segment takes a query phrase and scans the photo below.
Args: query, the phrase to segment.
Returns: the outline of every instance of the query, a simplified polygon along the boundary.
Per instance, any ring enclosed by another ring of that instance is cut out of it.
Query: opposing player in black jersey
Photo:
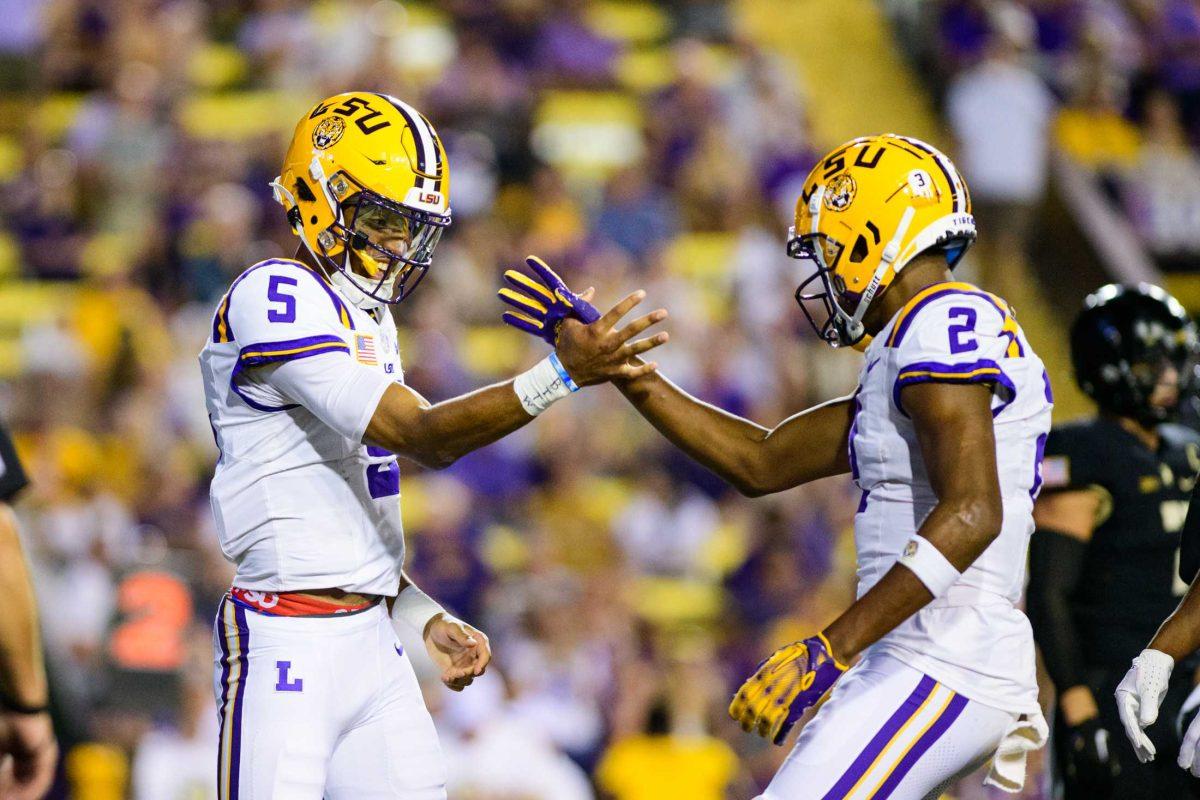
[[[1044,486],[1034,510],[1037,531],[1032,539],[1027,611],[1058,698],[1055,729],[1055,773],[1066,800],[1089,800],[1188,797],[1190,777],[1168,763],[1141,763],[1123,735],[1113,695],[1133,656],[1139,653],[1161,619],[1175,607],[1188,587],[1178,579],[1180,532],[1200,461],[1200,436],[1174,423],[1182,396],[1193,391],[1198,334],[1180,304],[1158,287],[1143,284],[1137,287],[1106,286],[1089,296],[1071,331],[1071,353],[1077,383],[1099,406],[1095,417],[1053,428],[1047,441],[1043,469]],[[1177,712],[1191,689],[1190,671],[1180,669],[1168,688],[1164,711]],[[1161,726],[1153,733],[1162,748],[1178,749],[1178,736],[1171,726]]]

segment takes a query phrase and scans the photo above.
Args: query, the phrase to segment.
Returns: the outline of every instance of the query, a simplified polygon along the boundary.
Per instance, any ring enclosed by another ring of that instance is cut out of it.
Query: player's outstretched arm
[[[850,469],[847,441],[854,416],[854,405],[851,397],[838,398],[799,413],[770,429],[694,398],[657,371],[633,378],[613,381],[638,412],[671,442],[747,496],[760,496],[782,491],[824,477],[847,473]]]
[[[438,403],[431,403],[410,388],[396,383],[386,389],[367,427],[364,440],[432,468],[444,468],[463,455],[491,443],[526,425],[552,401],[578,388],[620,378],[635,378],[655,370],[656,364],[631,364],[630,360],[668,341],[666,332],[635,340],[639,334],[668,316],[662,308],[645,315],[618,329],[618,322],[644,299],[644,292],[638,291],[625,298],[590,326],[572,321],[570,336],[560,336],[556,353],[523,376]]]
[[[1200,532],[1200,516],[1197,512],[1197,491],[1194,487],[1182,534],[1180,577],[1190,582],[1189,588],[1179,606],[1162,624],[1149,644],[1135,659],[1115,692],[1119,714],[1126,733],[1140,761],[1146,762],[1154,758],[1156,749],[1144,729],[1156,721],[1175,663],[1188,657],[1200,647],[1200,581],[1196,577]],[[1200,778],[1200,717],[1196,717],[1188,727],[1178,758],[1178,765]]]
[[[912,418],[923,461],[938,501],[897,563],[883,578],[824,631],[834,653],[842,661],[850,660],[948,589],[1000,533],[1003,514],[997,470],[990,387],[978,384],[919,383],[902,388],[903,406]]]
[[[818,478],[850,471],[846,441],[854,416],[850,399],[839,399],[796,415],[772,430],[699,401],[634,358],[630,362],[632,370],[612,380],[638,411],[672,442],[749,497],[781,491]],[[532,255],[525,260],[538,279],[510,269],[504,274],[508,286],[499,291],[500,298],[514,309],[504,312],[504,322],[557,346],[571,345],[593,327],[587,324],[600,316],[590,304],[591,290],[576,295],[542,259]]]
[[[0,761],[9,761],[0,776],[0,795],[18,800],[39,800],[50,787],[57,758],[57,746],[48,712],[47,681],[43,663],[34,596],[14,514],[6,503],[0,503],[0,585],[4,592],[6,608],[0,619],[0,734]]]

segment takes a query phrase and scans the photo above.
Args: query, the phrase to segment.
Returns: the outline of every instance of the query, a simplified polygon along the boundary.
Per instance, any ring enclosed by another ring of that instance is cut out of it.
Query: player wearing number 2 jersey
[[[976,287],[951,280],[950,271],[976,236],[966,186],[949,159],[921,141],[886,134],[853,140],[828,155],[806,179],[788,250],[815,270],[796,294],[819,335],[834,346],[869,342],[855,395],[805,411],[769,429],[699,402],[656,373],[618,382],[630,402],[667,438],[750,496],[782,491],[816,479],[849,472],[862,491],[855,523],[859,586],[857,602],[818,635],[782,648],[766,660],[735,696],[729,712],[744,727],[780,744],[801,713],[833,689],[762,796],[765,800],[935,799],[949,781],[995,758],[990,781],[1013,791],[1024,781],[1024,753],[1042,744],[1046,727],[1037,702],[1033,640],[1028,621],[1016,607],[1022,590],[1041,450],[1048,432],[1052,399],[1046,372],[1004,301]]]
[[[398,456],[436,469],[525,425],[550,404],[586,384],[652,371],[653,365],[629,365],[629,359],[667,340],[665,334],[628,341],[666,314],[650,313],[617,331],[615,324],[642,299],[633,293],[542,362],[516,379],[433,405],[404,385],[395,325],[387,306],[407,298],[430,265],[433,249],[450,220],[448,165],[435,129],[414,108],[386,95],[350,92],[321,102],[300,121],[274,189],[302,245],[294,259],[273,259],[251,266],[234,281],[218,305],[200,358],[207,404],[220,455],[211,487],[212,506],[223,551],[238,566],[233,586],[221,605],[214,633],[214,683],[220,718],[219,794],[222,800],[441,800],[446,780],[432,722],[424,707],[412,668],[393,631],[392,622],[419,630],[448,687],[460,690],[483,672],[491,655],[484,634],[447,614],[404,576]],[[577,298],[563,294],[538,307],[563,313]]]

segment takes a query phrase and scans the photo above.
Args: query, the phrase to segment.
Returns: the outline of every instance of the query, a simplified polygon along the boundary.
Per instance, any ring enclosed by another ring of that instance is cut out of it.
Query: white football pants
[[[791,753],[759,800],[936,800],[947,786],[989,761],[1017,715],[970,700],[888,654],[868,655],[836,683],[828,699],[802,731]]]
[[[425,706],[411,664],[398,642],[383,603],[355,613],[318,617],[270,616],[226,596],[221,605],[214,629],[214,684],[220,723],[219,800],[445,800],[445,769],[433,722]]]

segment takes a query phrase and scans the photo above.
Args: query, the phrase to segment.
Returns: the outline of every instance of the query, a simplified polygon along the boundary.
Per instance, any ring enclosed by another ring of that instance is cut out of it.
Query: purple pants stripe
[[[222,670],[220,682],[221,690],[221,695],[218,707],[219,731],[217,773],[219,786],[221,778],[222,757],[225,742],[224,725],[229,692],[230,653],[225,630],[224,619],[225,604],[229,600],[223,599],[218,611],[216,621],[218,640],[221,652],[221,666]]]
[[[227,597],[222,601],[217,619],[219,644],[221,651],[221,693],[219,709],[220,733],[218,751],[218,792],[221,800],[238,800],[240,793],[239,787],[241,728],[244,691],[247,680],[249,632],[244,609]],[[226,744],[229,744],[228,773],[228,783],[224,782]],[[233,612],[233,626],[236,630],[237,642],[234,646],[233,631],[227,618],[231,608]],[[236,679],[231,678],[232,668],[235,661],[238,666]],[[228,717],[230,723],[227,734],[225,723]]]
[[[847,770],[821,800],[841,800],[849,790],[854,787],[905,723],[916,713],[936,686],[936,681],[928,676],[923,676],[916,688],[880,729]]]
[[[872,800],[883,800],[889,797],[895,789],[928,749],[945,733],[962,712],[968,702],[967,698],[956,694],[938,718],[914,745],[895,768],[872,797]]]
[[[232,725],[231,730],[232,739],[230,769],[230,791],[228,800],[239,800],[240,749],[241,727],[244,691],[248,677],[248,663],[249,633],[244,608],[234,603],[234,611],[240,644],[238,657],[240,666],[238,682],[234,693]]]

